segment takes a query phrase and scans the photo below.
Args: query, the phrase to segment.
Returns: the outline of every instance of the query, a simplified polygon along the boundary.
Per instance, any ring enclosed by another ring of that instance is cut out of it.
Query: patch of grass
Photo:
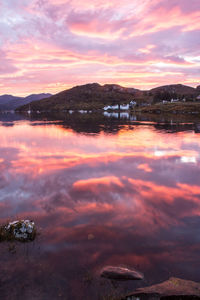
[[[186,102],[187,103],[178,102],[176,103],[172,103],[164,104],[160,103],[145,107],[139,108],[138,111],[146,113],[168,113],[187,114],[200,114],[200,103]]]

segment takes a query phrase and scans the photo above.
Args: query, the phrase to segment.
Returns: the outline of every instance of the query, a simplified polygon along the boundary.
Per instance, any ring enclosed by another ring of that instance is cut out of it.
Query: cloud
[[[18,68],[14,65],[14,61],[10,59],[7,58],[5,52],[1,50],[0,51],[0,62],[1,60],[0,69],[0,76],[1,74],[5,76],[5,75],[10,74],[16,73],[18,70]]]
[[[8,252],[7,245],[0,247],[2,262],[1,268],[4,284],[1,290],[14,299],[21,285],[22,271],[26,274],[29,266],[27,284],[33,281],[32,288],[45,298],[50,290],[53,300],[57,295],[53,287],[59,287],[62,292],[66,287],[66,278],[72,292],[82,286],[85,270],[90,271],[94,278],[97,271],[106,264],[134,266],[145,273],[145,279],[158,281],[161,277],[168,277],[170,272],[174,276],[184,273],[189,278],[199,278],[199,268],[194,267],[199,260],[200,172],[200,140],[197,135],[191,134],[191,128],[183,124],[183,129],[189,128],[189,131],[170,133],[169,128],[159,126],[159,135],[153,125],[136,126],[131,130],[126,126],[120,126],[118,133],[108,135],[101,130],[98,135],[79,134],[73,131],[73,123],[65,129],[62,124],[41,124],[33,126],[27,122],[19,122],[12,127],[0,126],[1,144],[0,171],[0,212],[1,222],[7,221],[8,217],[34,219],[41,233],[37,238],[36,243],[27,245],[30,258],[27,263],[24,259],[24,246],[16,245],[17,250],[14,256]],[[89,288],[87,285],[80,295],[87,297]],[[56,274],[49,286],[49,273]],[[15,278],[15,288],[7,289],[14,282],[9,278]],[[41,291],[39,283],[48,288]],[[94,279],[92,287],[97,292]],[[75,289],[71,288],[73,283],[77,283]],[[90,234],[94,239],[87,239]],[[64,278],[62,286],[60,278]],[[81,299],[79,294],[75,299]]]
[[[191,83],[194,87],[199,81],[199,75],[194,71],[200,68],[198,39],[199,33],[199,20],[200,14],[198,1],[191,0],[189,5],[187,0],[179,1],[148,0],[142,1],[122,1],[114,0],[107,3],[103,0],[71,1],[53,0],[9,1],[2,0],[1,5],[1,24],[0,47],[3,54],[1,58],[1,84],[0,91],[10,92],[14,89],[17,95],[43,91],[57,92],[74,85],[97,81],[101,83],[111,82],[141,88],[148,88],[165,83]],[[122,67],[125,73],[119,72]]]

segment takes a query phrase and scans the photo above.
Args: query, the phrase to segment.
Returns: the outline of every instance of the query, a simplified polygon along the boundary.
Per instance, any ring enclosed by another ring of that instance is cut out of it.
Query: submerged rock
[[[21,220],[19,221],[14,221],[2,226],[0,226],[0,241],[10,241],[17,240],[23,242],[29,241],[33,241],[35,239],[36,233],[35,223],[33,221],[27,220]]]
[[[124,267],[120,267],[108,266],[106,267],[104,267],[101,271],[101,277],[102,277],[114,280],[141,280],[144,278],[143,274],[134,269],[129,269]]]
[[[145,299],[146,300],[161,299],[165,300],[170,299],[200,299],[200,283],[195,282],[187,280],[179,279],[180,278],[171,277],[170,279],[159,284],[153,285],[149,287],[141,288],[136,289],[136,290],[124,299],[129,300],[141,300]]]

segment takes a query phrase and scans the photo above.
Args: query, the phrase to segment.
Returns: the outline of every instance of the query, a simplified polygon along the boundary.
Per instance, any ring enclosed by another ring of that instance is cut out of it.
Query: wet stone
[[[108,279],[115,280],[125,280],[123,281],[130,280],[141,280],[144,278],[143,274],[138,271],[134,269],[130,269],[122,267],[118,267],[109,266],[102,268],[100,276]]]
[[[27,220],[19,220],[17,221],[9,222],[8,224],[0,226],[0,241],[13,241],[15,240],[23,242],[33,241],[35,239],[36,233],[36,229],[35,224],[33,221]]]
[[[187,280],[179,279],[180,278],[171,277],[170,279],[159,284],[153,285],[149,287],[146,287],[137,289],[125,298],[125,300],[152,300],[156,299],[167,300],[174,299],[178,300],[189,299],[200,299],[200,283],[195,282]]]

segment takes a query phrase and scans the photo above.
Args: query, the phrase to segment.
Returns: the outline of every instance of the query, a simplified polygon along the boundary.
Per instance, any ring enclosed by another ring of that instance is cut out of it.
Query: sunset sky
[[[48,92],[55,93],[73,86],[91,82],[106,83],[117,83],[125,86],[143,89],[149,89],[160,85],[176,83],[186,84],[194,87],[200,84],[200,0],[113,0],[109,1],[99,0],[0,0],[0,94],[10,94],[23,96],[33,93]]]

